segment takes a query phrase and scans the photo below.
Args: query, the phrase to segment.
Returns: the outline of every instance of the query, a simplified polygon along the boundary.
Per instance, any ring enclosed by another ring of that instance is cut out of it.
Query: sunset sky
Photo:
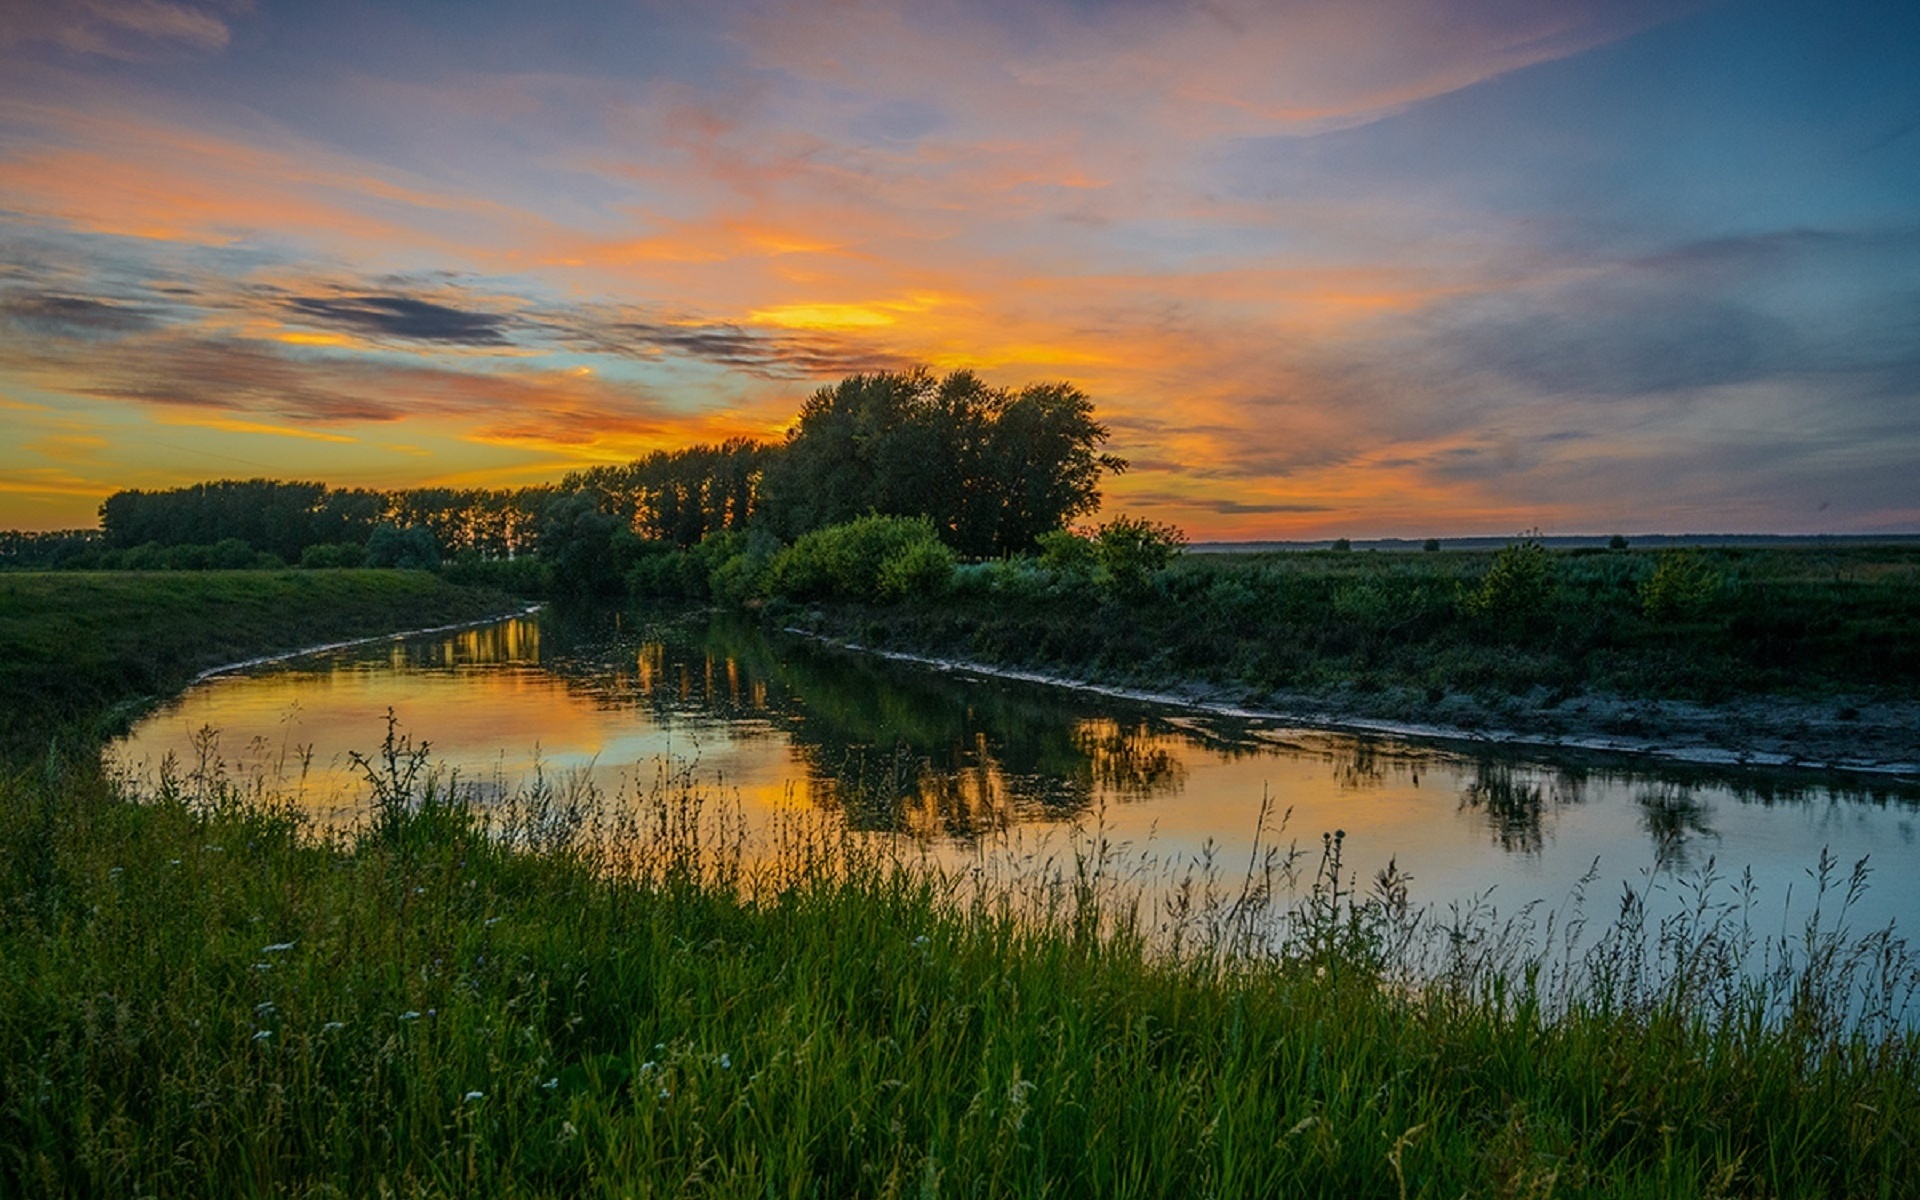
[[[485,0],[0,0],[0,529],[89,526],[110,491],[255,475],[354,485],[520,485],[694,441],[779,434],[808,392],[855,370],[972,367],[996,384],[1068,379],[1089,392],[1132,470],[1107,486],[1106,509],[1176,522],[1197,538],[1685,531],[1920,531],[1920,4],[1630,0],[1054,0],[507,4]]]

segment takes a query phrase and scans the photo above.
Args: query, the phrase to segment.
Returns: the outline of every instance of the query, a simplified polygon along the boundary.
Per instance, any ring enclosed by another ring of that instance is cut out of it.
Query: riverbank
[[[1023,560],[961,568],[944,590],[895,602],[769,599],[762,610],[767,623],[822,639],[951,669],[978,670],[1272,721],[1427,737],[1649,755],[1699,763],[1804,767],[1904,777],[1920,773],[1920,657],[1910,631],[1920,625],[1920,550],[1886,545],[1839,550],[1735,549],[1644,555],[1622,552],[1552,554],[1518,547],[1492,554],[1301,553],[1193,556],[1129,587]]]
[[[49,737],[60,733],[84,742],[114,731],[150,702],[179,690],[210,669],[318,645],[511,615],[525,607],[496,590],[455,586],[425,571],[327,571],[85,572],[0,572],[0,748],[0,752],[40,749]]]
[[[1613,697],[1584,697],[1574,703],[1554,702],[1551,696],[1508,697],[1490,702],[1458,695],[1437,706],[1409,694],[1357,697],[1351,694],[1265,693],[1255,707],[1241,691],[1193,682],[1173,690],[1159,690],[869,645],[791,624],[781,631],[842,649],[935,670],[1019,681],[1257,723],[1483,745],[1572,750],[1650,758],[1695,765],[1780,768],[1920,780],[1920,703],[1861,700],[1840,717],[1833,703],[1771,697],[1707,704]]]
[[[1357,888],[1330,840],[1320,862],[1269,858],[1226,880],[1200,871],[1165,904],[1134,890],[1129,863],[1092,833],[1048,861],[1001,859],[1002,872],[948,874],[799,814],[751,847],[729,837],[726,797],[664,773],[613,844],[594,796],[526,792],[483,814],[443,790],[400,730],[370,756],[368,823],[358,835],[318,839],[297,814],[203,779],[126,792],[82,753],[0,767],[0,1195],[1281,1195],[1896,1195],[1920,1168],[1920,1042],[1911,1036],[1915,963],[1897,943],[1829,926],[1776,944],[1747,930],[1740,910],[1709,907],[1655,931],[1628,913],[1578,957],[1525,959],[1490,920],[1442,927],[1392,878]],[[130,604],[109,652],[188,662],[211,637],[174,609]],[[253,627],[266,646],[317,640],[291,605]],[[140,679],[125,662],[95,679]]]

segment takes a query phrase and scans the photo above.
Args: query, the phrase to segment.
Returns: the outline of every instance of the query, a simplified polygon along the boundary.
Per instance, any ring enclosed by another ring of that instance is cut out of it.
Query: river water
[[[1823,850],[1845,869],[1866,858],[1871,884],[1848,916],[1852,926],[1920,930],[1920,788],[1900,783],[1663,767],[1606,756],[1556,757],[1210,718],[1053,688],[897,664],[761,630],[723,615],[671,613],[583,620],[540,614],[455,633],[361,646],[207,680],[141,722],[109,752],[130,777],[222,775],[294,797],[322,823],[351,822],[364,812],[366,789],[348,756],[378,750],[390,709],[401,732],[430,745],[433,763],[494,794],[541,779],[590,779],[605,797],[631,794],[666,770],[689,772],[701,787],[737,805],[751,828],[796,808],[956,859],[1014,836],[1039,846],[1097,829],[1116,845],[1167,864],[1211,858],[1232,876],[1248,861],[1265,805],[1272,810],[1264,845],[1296,843],[1317,858],[1324,834],[1343,830],[1345,863],[1362,884],[1392,860],[1418,905],[1565,908],[1578,880],[1603,922],[1623,888],[1651,898],[1654,911],[1681,905],[1710,873],[1723,897],[1750,871],[1752,920],[1763,932],[1793,929],[1810,906]]]

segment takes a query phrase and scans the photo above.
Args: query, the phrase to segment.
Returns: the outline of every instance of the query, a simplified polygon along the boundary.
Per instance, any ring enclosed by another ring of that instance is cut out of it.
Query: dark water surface
[[[1616,758],[1553,758],[1203,718],[1050,688],[913,668],[764,633],[733,618],[665,613],[654,619],[565,620],[544,614],[468,631],[320,655],[203,683],[140,723],[111,753],[129,774],[152,776],[171,755],[177,776],[214,768],[294,795],[322,821],[353,820],[366,798],[347,753],[377,750],[391,708],[402,730],[430,745],[434,764],[494,789],[585,773],[610,798],[645,788],[668,762],[739,805],[751,825],[782,809],[811,809],[875,834],[911,836],[950,860],[1011,833],[1041,844],[1098,826],[1113,840],[1170,862],[1213,852],[1227,875],[1245,864],[1265,799],[1287,817],[1281,838],[1318,853],[1323,832],[1345,831],[1346,863],[1363,883],[1391,859],[1412,878],[1412,900],[1444,906],[1486,897],[1507,914],[1532,901],[1559,908],[1585,873],[1593,916],[1606,921],[1625,886],[1671,908],[1710,869],[1732,882],[1750,868],[1756,887],[1753,923],[1774,933],[1807,909],[1823,847],[1846,867],[1866,857],[1872,883],[1849,923],[1920,931],[1920,788],[1792,775],[1659,768]]]

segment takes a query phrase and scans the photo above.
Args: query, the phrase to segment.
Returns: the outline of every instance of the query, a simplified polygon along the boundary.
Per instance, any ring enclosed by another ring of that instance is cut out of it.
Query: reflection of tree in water
[[[575,690],[614,707],[645,706],[666,722],[678,719],[756,723],[780,729],[808,774],[807,793],[815,803],[841,810],[856,828],[969,837],[1022,818],[1059,818],[1086,809],[1101,793],[1132,801],[1176,791],[1184,780],[1180,734],[1163,730],[1145,715],[1085,720],[1062,710],[1057,694],[978,682],[790,640],[771,641],[745,621],[719,617],[709,627],[663,626],[640,635],[581,647],[555,645],[550,656]]]
[[[1093,787],[1127,801],[1178,792],[1186,779],[1186,766],[1173,750],[1176,744],[1169,735],[1156,733],[1145,720],[1125,724],[1109,719],[1080,721],[1075,730],[1075,740],[1086,757],[1088,781]]]
[[[1662,867],[1673,869],[1683,868],[1689,864],[1689,842],[1699,838],[1718,838],[1718,834],[1709,823],[1712,809],[1689,784],[1666,781],[1642,789],[1636,796],[1643,826],[1656,842],[1656,862]]]
[[[1460,808],[1481,812],[1496,842],[1504,851],[1537,854],[1544,848],[1546,816],[1560,808],[1585,800],[1586,777],[1575,770],[1555,771],[1542,782],[1540,772],[1516,767],[1513,763],[1495,759],[1482,759],[1476,764],[1475,775],[1461,793]]]

